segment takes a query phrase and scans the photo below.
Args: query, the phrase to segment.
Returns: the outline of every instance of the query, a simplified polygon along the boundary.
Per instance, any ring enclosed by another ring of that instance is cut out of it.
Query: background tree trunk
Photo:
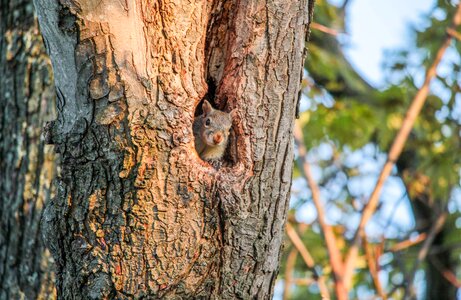
[[[58,118],[48,125],[47,140],[55,145],[62,159],[57,198],[46,208],[43,224],[49,246],[57,263],[57,294],[66,299],[85,299],[159,297],[207,297],[225,299],[270,298],[277,273],[291,182],[293,154],[292,130],[299,88],[310,3],[303,1],[126,1],[43,0],[35,2],[41,27],[54,68],[58,95]],[[199,158],[194,149],[192,125],[197,106],[205,96],[217,107],[227,111],[236,107],[239,115],[234,121],[234,134],[230,144],[229,166],[217,170]]]
[[[428,234],[437,221],[439,215],[447,209],[448,200],[444,199],[434,198],[430,183],[431,178],[417,170],[418,163],[417,154],[413,151],[406,151],[402,155],[397,164],[400,175],[405,185],[415,219],[416,227],[418,232]],[[425,274],[426,286],[425,299],[429,300],[444,299],[456,299],[458,289],[444,277],[444,272],[448,271],[455,275],[458,262],[450,245],[450,241],[445,238],[450,235],[453,228],[452,222],[449,221],[444,223],[443,227],[436,235],[426,258],[424,260],[425,264]],[[416,298],[415,294],[410,296]]]
[[[45,121],[54,118],[55,96],[51,66],[45,51],[35,18],[32,1],[16,0],[0,0],[0,153],[0,299],[48,299],[55,298],[51,255],[45,250],[39,231],[39,224],[44,204],[55,194],[51,182],[56,172],[54,153],[51,146],[45,146],[41,137],[41,129]]]

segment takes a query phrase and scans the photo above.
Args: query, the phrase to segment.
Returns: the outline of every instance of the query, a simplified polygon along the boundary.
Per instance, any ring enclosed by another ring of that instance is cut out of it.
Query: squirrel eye
[[[205,122],[205,125],[208,126],[209,126],[211,122],[210,118],[207,118]]]

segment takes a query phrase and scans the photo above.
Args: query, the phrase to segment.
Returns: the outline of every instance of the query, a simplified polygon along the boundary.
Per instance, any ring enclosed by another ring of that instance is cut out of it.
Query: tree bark
[[[128,1],[42,0],[35,2],[43,35],[52,61],[58,95],[58,115],[55,121],[48,124],[46,136],[60,154],[62,172],[57,184],[57,197],[47,206],[43,221],[46,240],[56,261],[58,296],[65,299],[158,298],[269,299],[277,274],[291,181],[293,154],[292,130],[299,89],[310,3],[306,0],[251,1]],[[192,124],[196,109],[205,97],[216,107],[226,111],[237,108],[227,163],[218,170],[199,158],[194,148]]]
[[[52,299],[56,297],[53,282],[54,278],[51,255],[45,249],[39,230],[39,225],[44,204],[53,196],[54,192],[51,182],[56,172],[55,156],[50,146],[45,146],[41,134],[41,128],[45,121],[55,117],[55,95],[50,61],[45,51],[34,14],[32,0],[0,0],[0,154],[0,299]]]

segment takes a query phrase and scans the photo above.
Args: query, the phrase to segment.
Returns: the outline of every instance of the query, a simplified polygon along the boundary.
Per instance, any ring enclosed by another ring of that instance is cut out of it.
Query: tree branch
[[[447,216],[446,211],[438,216],[437,220],[432,226],[423,245],[418,253],[418,255],[409,278],[408,287],[405,293],[410,292],[410,295],[414,293],[413,281],[414,281],[415,274],[418,268],[420,263],[425,259],[428,253],[429,249],[433,242],[436,236],[444,226]]]
[[[404,249],[408,248],[421,242],[425,240],[427,235],[425,234],[427,233],[420,233],[415,239],[411,240],[408,240],[410,239],[398,243],[392,246],[389,250],[391,252],[395,252],[400,251]]]
[[[299,285],[303,285],[308,286],[315,282],[313,279],[309,278],[295,278],[293,281],[294,284]]]
[[[323,300],[324,299],[330,299],[329,293],[325,283],[324,277],[320,273],[319,275],[315,267],[315,262],[300,238],[291,224],[287,222],[286,229],[287,234],[294,245],[301,255],[304,261],[309,268],[314,274],[318,283],[319,289]]]
[[[364,244],[365,254],[368,266],[369,271],[371,275],[378,295],[379,295],[381,299],[386,300],[387,298],[386,294],[385,294],[381,284],[379,280],[378,271],[378,261],[377,261],[382,251],[382,245],[379,252],[375,253],[372,248],[372,244],[371,246],[365,238],[364,240]]]
[[[336,240],[331,226],[325,223],[325,212],[321,202],[320,193],[319,189],[312,175],[309,163],[306,161],[307,151],[304,145],[303,133],[298,122],[295,122],[294,134],[296,145],[297,143],[299,157],[297,162],[301,170],[303,170],[303,174],[307,181],[312,193],[312,198],[318,214],[317,218],[325,238],[325,240],[335,280],[335,289],[338,300],[347,299],[347,291],[344,286],[342,277],[343,269],[343,264],[340,252],[336,243]]]
[[[460,41],[461,41],[461,33],[457,32],[456,30],[452,28],[448,28],[447,30],[447,34],[448,34],[454,38],[455,38]]]
[[[298,254],[298,250],[294,247],[290,252],[287,259],[286,263],[285,276],[285,282],[283,296],[283,300],[288,300],[290,295],[290,286],[292,282],[292,274],[296,260]]]
[[[318,30],[325,33],[335,36],[336,36],[342,33],[337,30],[333,29],[318,23],[314,22],[311,23],[311,28],[314,29]]]

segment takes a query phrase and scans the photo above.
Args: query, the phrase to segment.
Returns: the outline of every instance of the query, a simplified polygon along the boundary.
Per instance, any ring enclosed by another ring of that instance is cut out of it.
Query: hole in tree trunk
[[[233,120],[236,110],[230,112],[226,112],[215,107],[215,103],[214,99],[216,87],[214,83],[210,80],[208,83],[208,92],[205,96],[199,103],[196,108],[193,125],[194,143],[197,153],[202,160],[206,161],[218,169],[223,166],[230,166],[232,163],[231,157],[236,157],[231,155],[229,150],[230,146],[230,140],[235,143],[235,138],[231,139],[231,135],[235,135],[232,131]],[[221,103],[222,107],[227,103]]]

